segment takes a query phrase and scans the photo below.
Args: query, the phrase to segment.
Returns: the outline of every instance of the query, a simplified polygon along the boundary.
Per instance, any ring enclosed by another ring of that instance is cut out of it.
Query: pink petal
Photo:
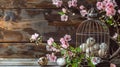
[[[86,10],[81,10],[80,12],[83,17],[88,14]]]
[[[110,67],[116,67],[116,65],[112,63],[111,62]]]
[[[67,21],[68,20],[68,16],[64,14],[65,15],[61,15],[61,21]]]
[[[65,41],[70,41],[71,40],[71,36],[66,34],[64,37]]]
[[[104,9],[104,6],[102,2],[97,2],[97,4],[96,5],[98,10],[100,10]]]
[[[120,8],[118,11],[119,15],[120,13]]]
[[[52,45],[54,41],[54,39],[53,38],[49,38],[49,40],[47,40],[47,44],[49,45]]]
[[[82,4],[79,8],[82,10],[85,8]]]
[[[68,1],[68,7],[72,7],[72,1]]]

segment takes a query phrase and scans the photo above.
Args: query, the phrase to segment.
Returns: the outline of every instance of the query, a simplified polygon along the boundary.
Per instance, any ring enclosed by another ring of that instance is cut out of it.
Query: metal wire
[[[76,31],[76,46],[82,45],[81,44],[86,42],[87,38],[92,37],[97,41],[95,42],[101,44],[102,43],[106,43],[107,45],[107,51],[109,48],[108,49],[109,45],[109,30],[106,24],[103,23],[98,20],[94,19],[89,19],[87,20],[86,20],[82,22],[81,23],[78,27]]]

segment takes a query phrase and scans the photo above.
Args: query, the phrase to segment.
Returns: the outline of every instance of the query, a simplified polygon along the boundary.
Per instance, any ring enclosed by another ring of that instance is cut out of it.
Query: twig
[[[117,56],[120,52],[120,47],[115,51],[117,52],[115,52],[111,55],[110,60]]]

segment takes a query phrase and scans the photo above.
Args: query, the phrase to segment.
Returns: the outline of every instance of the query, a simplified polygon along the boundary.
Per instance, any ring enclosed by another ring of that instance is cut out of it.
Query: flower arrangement
[[[108,26],[110,30],[110,34],[111,38],[115,40],[118,44],[119,46],[120,44],[120,34],[119,36],[120,32],[120,8],[117,4],[115,0],[96,0],[99,2],[95,2],[97,3],[93,6],[91,3],[92,7],[93,7],[97,9],[98,13],[98,19],[106,24],[108,25],[106,26]],[[66,1],[60,0],[52,0],[52,4],[56,6],[57,7],[63,9],[59,12],[57,13],[60,14],[61,18],[61,21],[65,21],[64,22],[69,20],[73,20],[71,18],[71,14],[72,16],[80,14],[78,15],[85,18],[89,17],[86,15],[90,12],[88,12],[89,8],[84,6],[83,4],[79,4],[79,1],[77,0],[70,0]],[[117,54],[115,51],[114,56],[116,53],[117,55],[120,50],[120,46],[118,50],[117,49]],[[77,13],[78,11],[80,13]],[[111,59],[113,56],[112,54],[112,56]],[[76,10],[77,12],[75,12]]]
[[[101,59],[98,57],[86,57],[85,53],[84,53],[80,47],[72,47],[69,43],[72,39],[71,40],[71,36],[66,34],[64,37],[60,38],[60,43],[56,43],[53,38],[49,38],[47,41],[46,49],[49,51],[50,51],[54,52],[50,54],[46,54],[46,56],[49,60],[49,61],[53,62],[57,62],[59,66],[60,65],[66,65],[66,67],[70,67],[68,66],[74,67],[78,67],[80,65],[84,65],[81,63],[86,62],[88,63],[85,65],[88,65],[92,67],[95,67],[96,64],[100,63]],[[117,2],[116,4],[115,0],[102,0],[98,2],[97,1],[96,6],[98,10],[99,16],[98,18],[103,22],[107,24],[109,25],[107,26],[112,26],[118,29],[120,28],[118,28],[120,25],[120,21],[119,23],[120,17],[120,9],[117,8]],[[68,21],[69,18],[69,14],[76,15],[76,13],[70,11],[69,9],[72,8],[77,8],[75,9],[79,10],[81,16],[86,18],[88,13],[87,8],[86,8],[82,5],[78,5],[78,1],[76,0],[70,0],[67,2],[68,6],[64,5],[64,3],[66,3],[61,0],[52,0],[53,5],[54,5],[59,8],[61,7],[62,9],[62,11],[57,13],[61,15],[61,21]],[[38,35],[40,34],[35,33],[35,34],[31,36],[30,41],[35,42],[35,44],[39,45],[39,41],[40,42],[42,41],[42,37]],[[120,41],[120,38],[118,33],[119,33],[119,30],[117,30],[117,32],[113,32],[116,34],[112,37],[118,41]],[[56,53],[60,53],[60,57],[56,56]],[[115,67],[114,63],[113,65],[112,63],[111,66]],[[61,64],[60,62],[61,60]]]
[[[80,47],[73,47],[69,44],[69,40],[70,42],[72,40],[70,35],[66,34],[64,37],[60,38],[60,43],[56,43],[52,37],[47,40],[46,50],[48,51],[52,51],[52,53],[50,54],[46,54],[46,56],[50,62],[57,62],[57,64],[61,66],[66,65],[66,67],[70,67],[68,66],[75,67],[79,67],[81,64],[81,66],[85,64],[82,63],[84,62],[88,63],[86,65],[93,67],[95,67],[96,64],[100,63],[100,61],[101,59],[97,57],[89,57],[85,56],[85,54],[81,49]],[[36,43],[38,45],[41,41],[38,35],[40,35],[36,33],[32,35],[30,39],[31,40],[35,42],[35,45]],[[56,53],[60,53],[60,56],[56,56]],[[36,42],[34,41],[38,41]],[[40,59],[41,61],[41,58]]]

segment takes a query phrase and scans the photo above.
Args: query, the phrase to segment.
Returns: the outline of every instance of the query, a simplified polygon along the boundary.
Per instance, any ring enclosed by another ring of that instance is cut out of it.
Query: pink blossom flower
[[[111,62],[110,67],[116,67],[116,65],[112,63]]]
[[[105,5],[107,9],[108,8],[114,9],[115,5],[114,6],[112,2],[109,2]]]
[[[77,0],[71,0],[73,1],[68,1],[68,6],[71,7],[76,7],[77,5]]]
[[[57,7],[61,7],[63,2],[62,1],[58,1],[58,4],[56,4]]]
[[[62,12],[67,13],[67,10],[64,8],[62,8]]]
[[[104,9],[104,4],[101,2],[97,2],[97,4],[96,5],[98,10],[100,10]]]
[[[60,50],[55,48],[56,47],[50,46],[47,45],[46,48],[47,51],[51,51],[60,52]]]
[[[49,38],[47,41],[47,44],[51,46],[53,44],[54,40],[53,38]]]
[[[60,39],[61,45],[63,48],[68,48],[69,47],[69,43],[67,41],[66,42],[64,38],[62,38]]]
[[[52,2],[55,6],[57,4],[58,0],[52,0]]]
[[[112,0],[114,6],[115,6],[116,8],[117,4],[115,0]]]
[[[56,62],[57,57],[56,57],[54,53],[50,54],[46,54],[46,55],[49,60],[49,61],[54,62]]]
[[[79,8],[82,10],[85,8],[82,4]]]
[[[68,16],[64,14],[65,15],[61,15],[61,21],[67,21],[68,20]]]
[[[68,1],[68,7],[72,7],[72,1]]]
[[[61,46],[66,49],[67,48],[69,47],[69,43],[67,42],[66,42],[61,45]]]
[[[111,2],[111,0],[103,0],[104,5],[105,4],[109,2]]]
[[[92,57],[91,60],[91,62],[95,65],[99,63],[100,63],[101,59],[98,57]]]
[[[46,45],[46,50],[48,51],[52,51],[52,46],[50,46]]]
[[[84,17],[88,14],[86,10],[82,10],[81,9],[80,14]]]
[[[52,51],[59,52],[60,52],[60,50],[54,47],[52,47]]]
[[[119,15],[120,13],[120,8],[118,11]]]
[[[71,40],[71,36],[66,34],[64,37],[65,41],[70,41]]]
[[[70,51],[68,51],[68,55],[71,56],[75,55]]]
[[[64,38],[60,38],[60,41],[63,45],[65,43],[65,39]]]
[[[75,7],[77,6],[77,0],[72,0],[72,6]]]
[[[34,41],[35,40],[38,38],[39,34],[35,33],[31,36],[31,38],[30,39]]]
[[[57,6],[55,7],[61,7],[63,2],[61,1],[63,0],[52,0],[53,4]]]
[[[116,10],[115,9],[107,8],[106,9],[106,15],[108,16],[112,16],[116,14]]]
[[[112,38],[114,39],[117,39],[118,35],[116,32]]]

